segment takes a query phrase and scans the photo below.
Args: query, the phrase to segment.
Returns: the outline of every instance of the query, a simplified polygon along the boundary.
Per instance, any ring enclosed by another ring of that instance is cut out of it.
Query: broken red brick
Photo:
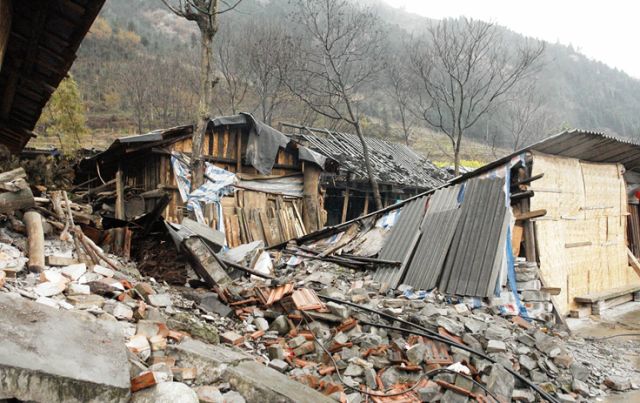
[[[531,329],[533,325],[532,324],[521,317],[519,316],[513,316],[512,318],[512,322],[522,328],[526,330]]]
[[[244,336],[241,335],[232,331],[228,331],[220,335],[221,341],[224,343],[235,345],[238,345],[244,342]]]
[[[131,391],[134,392],[147,388],[151,387],[157,384],[158,382],[155,375],[153,371],[146,371],[131,379]]]
[[[344,332],[348,331],[352,329],[357,325],[357,321],[353,318],[349,318],[336,327],[336,332]]]
[[[331,374],[336,371],[336,368],[333,366],[324,366],[317,372],[321,375],[327,375]]]
[[[180,342],[186,335],[185,333],[173,330],[169,330],[167,336],[167,338]]]
[[[264,336],[265,332],[264,330],[258,330],[258,331],[251,333],[250,336],[252,340],[255,340],[263,336]]]

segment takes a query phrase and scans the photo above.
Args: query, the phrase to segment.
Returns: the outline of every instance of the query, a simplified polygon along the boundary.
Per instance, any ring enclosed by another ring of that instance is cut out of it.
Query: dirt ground
[[[630,351],[628,355],[620,356],[620,360],[627,360],[633,364],[637,371],[640,371],[640,302],[630,302],[608,310],[604,311],[600,318],[593,316],[582,319],[568,319],[568,323],[574,335],[585,338],[596,338],[600,339],[604,338],[603,342],[615,345],[620,345],[631,340],[637,348]],[[605,398],[596,399],[596,401],[611,403],[634,402],[640,402],[640,390],[633,390],[628,392],[610,395]],[[623,336],[627,334],[636,334],[634,335]]]

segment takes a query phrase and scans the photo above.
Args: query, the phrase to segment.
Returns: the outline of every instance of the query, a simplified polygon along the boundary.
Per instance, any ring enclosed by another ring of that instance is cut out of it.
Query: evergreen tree
[[[51,137],[55,136],[58,140],[62,152],[66,154],[71,154],[80,148],[89,131],[86,125],[85,107],[82,101],[77,84],[70,75],[61,82],[44,109],[37,126],[38,130],[46,137]]]

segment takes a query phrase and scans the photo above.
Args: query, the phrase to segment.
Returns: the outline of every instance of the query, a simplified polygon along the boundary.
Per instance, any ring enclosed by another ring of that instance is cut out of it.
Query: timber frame
[[[106,0],[0,0],[0,142],[8,147],[14,153],[19,153],[34,134],[32,132],[46,103],[67,73],[76,57],[76,51]]]

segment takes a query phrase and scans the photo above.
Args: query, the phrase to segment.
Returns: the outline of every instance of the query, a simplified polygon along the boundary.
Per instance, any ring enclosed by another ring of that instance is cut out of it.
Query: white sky
[[[527,0],[383,0],[394,7],[401,7],[410,12],[437,19],[452,17],[465,16],[498,23],[520,33],[555,43],[571,44],[579,51],[587,56],[623,70],[634,77],[640,78],[640,2],[633,0]]]

